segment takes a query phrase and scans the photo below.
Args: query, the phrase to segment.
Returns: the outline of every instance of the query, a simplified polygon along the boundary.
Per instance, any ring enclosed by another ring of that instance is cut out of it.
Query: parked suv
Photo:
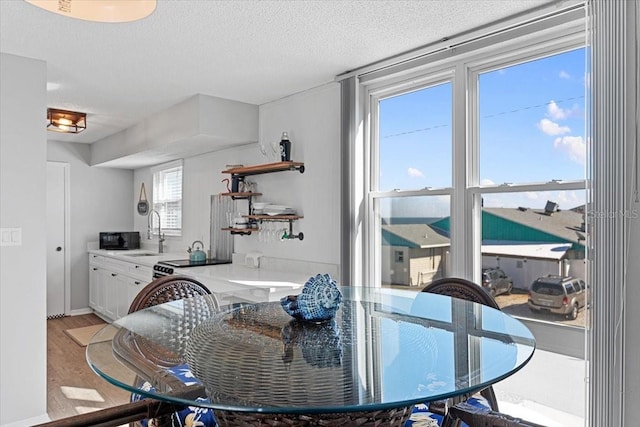
[[[547,312],[565,315],[572,320],[577,318],[579,309],[585,307],[587,289],[584,281],[576,278],[550,275],[545,277],[540,277],[533,282],[530,288],[528,301],[528,305],[531,311],[538,312]]]
[[[505,274],[504,271],[498,268],[483,268],[482,273],[482,287],[490,293],[494,297],[503,293],[511,293],[513,286],[513,280]]]

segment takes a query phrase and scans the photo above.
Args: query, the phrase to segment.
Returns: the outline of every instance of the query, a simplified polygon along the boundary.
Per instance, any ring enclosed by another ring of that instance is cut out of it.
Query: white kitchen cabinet
[[[90,265],[89,280],[90,280],[89,299],[89,307],[98,312],[104,312],[105,295],[104,288],[105,279],[104,275],[108,274],[106,270],[102,267]]]
[[[111,320],[117,319],[117,309],[119,296],[118,293],[119,287],[118,282],[122,280],[118,276],[118,272],[110,271],[106,281],[103,285],[105,289],[106,294],[105,303],[105,315]]]
[[[114,289],[115,303],[116,306],[115,317],[117,319],[124,316],[128,313],[128,309],[129,305],[128,300],[128,284],[131,279],[123,274],[117,274],[115,277]]]
[[[106,267],[107,263],[105,257],[92,254],[90,255],[89,272],[89,278],[90,282],[89,293],[89,302],[90,308],[99,313],[104,313],[105,309],[106,293],[105,285],[108,280],[109,274]]]
[[[96,314],[108,321],[113,321],[127,314],[131,303],[139,291],[152,280],[152,267],[111,257],[94,254],[90,254],[90,262],[89,271],[90,275],[89,298],[89,304]]]
[[[127,284],[127,302],[126,307],[127,313],[131,304],[137,295],[146,285],[149,281],[143,281],[139,279],[129,278]]]

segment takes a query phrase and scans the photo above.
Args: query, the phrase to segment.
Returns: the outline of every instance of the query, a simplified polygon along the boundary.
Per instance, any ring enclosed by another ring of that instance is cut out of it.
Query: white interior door
[[[68,272],[66,258],[67,249],[66,244],[67,228],[66,213],[68,189],[68,163],[47,162],[47,198],[46,202],[47,234],[47,317],[55,317],[65,314],[67,296],[65,292]]]

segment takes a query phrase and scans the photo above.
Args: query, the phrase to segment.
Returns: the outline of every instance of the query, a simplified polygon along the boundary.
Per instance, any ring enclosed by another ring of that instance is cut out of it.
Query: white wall
[[[330,83],[259,107],[260,132],[259,139],[264,144],[279,142],[282,131],[287,131],[292,142],[292,160],[305,162],[305,173],[294,171],[253,176],[247,179],[257,182],[257,191],[264,194],[255,200],[290,205],[305,217],[294,224],[294,232],[304,232],[304,240],[268,243],[260,242],[257,235],[235,237],[235,252],[242,253],[260,251],[264,256],[339,265],[340,246],[340,148],[340,91],[338,83]],[[166,237],[166,252],[185,252],[194,240],[202,240],[209,248],[210,195],[226,191],[225,186],[221,181],[230,175],[220,173],[230,164],[240,164],[249,165],[273,162],[275,158],[263,156],[257,143],[244,146],[184,159],[183,236],[179,238]],[[149,167],[135,170],[133,186],[136,202],[142,181],[151,197],[151,175]],[[146,239],[147,218],[136,214],[133,207],[134,228],[140,231],[143,238],[143,244],[150,244]],[[157,240],[153,239],[150,248],[156,248]]]
[[[2,352],[0,359],[0,426],[26,419],[38,419],[46,414],[46,226],[46,220],[44,203],[46,195],[46,132],[44,124],[46,112],[46,66],[44,62],[2,53],[0,57],[0,170],[0,228],[22,228],[22,245],[0,247],[0,348]]]
[[[94,167],[89,166],[90,160],[90,145],[52,141],[47,144],[47,160],[70,163],[70,241],[67,249],[70,253],[70,284],[71,310],[80,310],[88,308],[88,262],[87,243],[92,242],[97,244],[99,231],[133,231],[133,219],[130,213],[134,207],[133,186],[133,171],[129,170]]]
[[[259,113],[260,124],[259,128],[260,142],[278,142],[283,131],[287,131],[292,144],[291,159],[305,163],[305,172],[284,172],[253,177],[259,183],[258,188],[263,194],[260,200],[291,206],[305,217],[294,225],[294,233],[301,231],[305,234],[303,241],[294,240],[285,242],[269,243],[260,242],[257,236],[235,239],[235,251],[241,253],[257,250],[268,256],[333,264],[340,264],[340,250],[342,243],[340,239],[341,186],[340,177],[340,88],[338,83],[332,83],[260,106]]]

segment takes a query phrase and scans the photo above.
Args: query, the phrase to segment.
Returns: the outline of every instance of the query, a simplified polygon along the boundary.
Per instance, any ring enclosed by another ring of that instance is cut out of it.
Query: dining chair
[[[457,418],[452,418],[448,415],[449,409],[459,402],[465,401],[472,402],[474,407],[486,408],[494,411],[498,411],[498,404],[492,385],[479,392],[480,396],[476,395],[471,399],[467,396],[446,400],[430,402],[424,405],[416,406],[414,412],[405,426],[408,427],[412,426],[412,422],[424,416],[425,412],[430,417],[438,422],[439,425],[450,427],[456,427],[460,426],[462,421]],[[454,277],[447,277],[435,280],[422,289],[422,292],[426,292],[448,296],[475,302],[499,310],[500,308],[493,297],[479,285],[475,283],[465,279]],[[467,424],[474,426],[476,424]]]
[[[479,427],[545,427],[542,425],[538,424],[495,411],[493,411],[488,408],[483,408],[472,405],[466,402],[461,402],[450,408],[448,418],[452,421],[461,421],[470,426]]]
[[[183,358],[185,340],[178,335],[184,336],[189,334],[192,329],[203,320],[208,318],[218,305],[215,299],[205,301],[201,299],[192,299],[190,297],[211,295],[210,290],[201,282],[186,276],[165,276],[154,280],[143,288],[134,299],[129,308],[129,314],[167,302],[183,300],[181,321],[181,325],[172,325],[172,316],[167,316],[168,327],[163,329],[173,336],[162,336],[162,346],[155,345],[153,341],[136,334],[127,333],[119,334],[114,340],[117,350],[126,354],[127,360],[136,360],[136,368],[152,377],[158,377],[158,367],[165,369],[166,373],[161,374],[167,386],[178,389],[194,379],[187,373],[188,369]],[[199,410],[197,415],[188,407],[172,414],[150,419],[141,420],[130,423],[130,427],[145,427],[149,426],[160,427],[189,424],[207,427],[218,426],[211,410]],[[136,387],[142,389],[148,389],[153,386],[138,375],[133,382]],[[132,403],[142,399],[140,395],[133,393],[131,399]]]

